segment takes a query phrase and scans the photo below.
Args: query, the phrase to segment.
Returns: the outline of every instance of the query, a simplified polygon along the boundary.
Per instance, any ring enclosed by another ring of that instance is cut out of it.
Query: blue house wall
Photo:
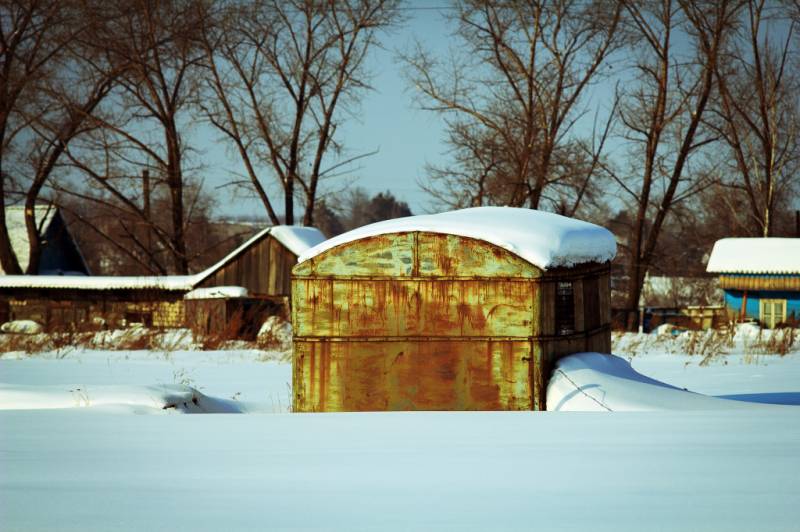
[[[768,291],[762,290],[756,291],[748,290],[746,307],[745,311],[746,317],[756,320],[760,320],[760,299],[787,299],[787,317],[796,319],[800,319],[800,292],[788,291]],[[741,311],[744,290],[737,290],[725,289],[725,305],[738,316]]]

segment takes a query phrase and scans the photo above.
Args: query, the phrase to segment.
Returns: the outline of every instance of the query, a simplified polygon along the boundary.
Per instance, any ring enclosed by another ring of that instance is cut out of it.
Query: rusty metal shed
[[[610,352],[609,263],[615,252],[614,235],[597,226],[548,213],[524,209],[484,207],[427,216],[418,216],[374,224],[331,239],[301,255],[292,275],[292,319],[294,330],[293,381],[294,411],[443,410],[545,410],[546,384],[554,361],[560,356],[581,351]]]

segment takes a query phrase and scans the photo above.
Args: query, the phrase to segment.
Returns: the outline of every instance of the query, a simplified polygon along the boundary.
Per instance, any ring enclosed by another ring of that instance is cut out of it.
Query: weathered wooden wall
[[[295,333],[293,373],[295,411],[426,410],[523,410],[544,408],[546,379],[557,355],[586,350],[610,351],[608,266],[594,266],[544,272],[510,252],[488,243],[458,236],[416,232],[375,236],[340,246],[294,267],[292,286],[292,319]],[[565,336],[556,336],[554,312],[555,282],[569,280],[574,288],[575,332]]]
[[[214,335],[227,339],[255,340],[261,326],[269,316],[280,315],[289,318],[284,313],[288,306],[283,297],[274,297],[252,298],[248,297],[231,299],[222,298],[206,299],[190,299],[185,301],[186,324],[196,335]]]
[[[185,311],[182,292],[174,293],[167,291],[137,291],[133,290],[109,291],[30,290],[18,289],[9,291],[2,299],[8,307],[8,320],[29,319],[41,324],[46,328],[54,330],[71,329],[95,329],[101,323],[108,327],[121,327],[134,322],[140,322],[146,325],[159,328],[180,327],[184,325]]]
[[[234,256],[215,273],[198,284],[197,288],[220,286],[241,286],[247,288],[250,295],[289,295],[291,288],[291,271],[297,260],[297,256],[293,254],[268,233],[263,238],[238,254]]]

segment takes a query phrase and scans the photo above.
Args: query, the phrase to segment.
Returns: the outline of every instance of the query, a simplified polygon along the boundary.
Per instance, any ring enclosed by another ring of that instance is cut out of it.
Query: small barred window
[[[574,299],[573,282],[558,282],[556,286],[555,311],[555,329],[557,335],[566,335],[573,334],[575,330]]]

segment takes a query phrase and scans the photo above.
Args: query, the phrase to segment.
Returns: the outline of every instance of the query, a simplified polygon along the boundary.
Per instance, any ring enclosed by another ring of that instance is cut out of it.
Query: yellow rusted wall
[[[523,410],[544,408],[544,386],[553,361],[562,350],[579,344],[584,351],[589,345],[582,330],[571,336],[548,340],[554,333],[553,300],[556,280],[546,278],[541,270],[508,251],[482,241],[457,236],[428,233],[398,233],[367,238],[334,248],[294,268],[292,284],[292,320],[295,333],[293,379],[294,411],[439,410]],[[576,305],[582,304],[582,295],[576,298]]]
[[[353,341],[345,342],[299,342],[295,347],[293,383],[295,391],[295,411],[454,410],[528,410],[533,409],[530,372],[531,345],[529,341],[432,341],[412,340],[390,341]]]

